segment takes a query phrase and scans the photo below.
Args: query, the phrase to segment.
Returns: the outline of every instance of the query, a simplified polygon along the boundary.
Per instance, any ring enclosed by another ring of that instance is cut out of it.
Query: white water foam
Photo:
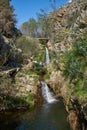
[[[47,48],[46,49],[46,65],[48,65],[50,63],[49,52]]]
[[[51,92],[49,88],[45,82],[44,81],[40,82],[42,83],[42,93],[43,97],[46,101],[47,103],[51,103],[57,101],[53,96],[53,92]]]

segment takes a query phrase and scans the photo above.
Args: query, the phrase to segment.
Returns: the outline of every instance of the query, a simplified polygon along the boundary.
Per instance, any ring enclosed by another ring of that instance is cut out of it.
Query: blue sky
[[[40,9],[44,9],[48,12],[52,11],[52,9],[51,4],[52,4],[54,0],[12,0],[11,3],[12,6],[13,4],[15,11],[14,12],[17,16],[16,15],[17,23],[17,27],[19,27],[22,23],[27,21],[31,18],[35,18],[36,20],[37,16],[37,13],[41,12],[40,11]],[[57,6],[55,7],[60,7],[62,5],[68,2],[70,0],[56,0],[55,5]]]

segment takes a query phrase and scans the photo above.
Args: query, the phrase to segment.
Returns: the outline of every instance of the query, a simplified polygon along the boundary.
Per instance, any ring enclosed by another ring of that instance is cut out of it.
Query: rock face
[[[0,65],[1,67],[5,65],[5,66],[12,67],[17,67],[21,65],[22,62],[23,64],[23,60],[22,51],[18,49],[13,45],[11,45],[11,44],[7,38],[3,36],[0,35]]]
[[[9,55],[9,50],[10,52],[11,46],[7,43],[5,43],[4,39],[1,35],[0,37],[0,66],[3,66],[6,62]]]
[[[53,67],[51,70],[52,71],[51,73],[49,68],[48,70],[51,74],[50,79],[48,82],[52,87],[56,94],[63,97],[66,108],[69,114],[69,118],[70,124],[73,130],[86,130],[87,128],[87,95],[87,91],[85,82],[87,81],[87,79],[85,80],[85,79],[87,76],[87,66],[86,68],[87,60],[87,53],[83,52],[83,54],[81,54],[82,52],[81,48],[85,48],[82,50],[86,50],[87,52],[87,1],[85,0],[76,0],[78,1],[73,0],[72,2],[65,5],[61,7],[55,11],[50,14],[49,17],[52,21],[53,19],[53,25],[52,36],[50,40],[51,43],[57,56],[56,55],[56,59],[51,63]],[[83,63],[84,61],[85,63],[83,69],[81,68]],[[77,71],[78,69],[80,73],[76,76],[78,72]],[[80,74],[84,76],[80,77]],[[79,66],[79,68],[77,67],[75,66]],[[67,56],[66,57],[66,58],[63,57]],[[64,67],[68,66],[67,67],[67,68]]]
[[[29,107],[34,106],[34,105],[36,101],[37,85],[35,81],[35,75],[29,74],[28,73],[29,70],[26,66],[26,69],[24,68],[18,70],[18,68],[15,68],[8,70],[0,72],[0,111],[16,109]]]
[[[16,94],[19,95],[21,95],[19,94],[24,95],[29,92],[33,92],[35,95],[37,91],[37,85],[35,85],[35,80],[34,79],[35,75],[34,75],[29,74],[31,75],[25,73],[29,73],[27,72],[29,71],[26,65],[26,69],[22,69],[20,73],[17,74],[15,78],[16,84],[19,89],[20,92]]]
[[[32,74],[28,74],[29,68],[29,67],[25,65],[24,69],[23,67],[21,66],[25,64],[24,62],[26,58],[23,55],[21,49],[17,49],[11,42],[10,44],[10,39],[8,39],[4,36],[0,35],[0,111],[8,110],[13,109],[25,108],[31,106],[33,106],[35,102],[35,96],[37,92],[37,86],[35,82],[35,78],[36,79]],[[22,67],[22,69],[20,68]]]

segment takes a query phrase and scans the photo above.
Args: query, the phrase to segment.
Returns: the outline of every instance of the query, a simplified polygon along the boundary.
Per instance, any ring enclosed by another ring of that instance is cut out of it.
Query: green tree
[[[38,27],[42,38],[43,37],[49,38],[51,33],[50,33],[52,29],[52,27],[50,26],[52,26],[50,17],[49,16],[47,12],[43,9],[42,10],[41,8],[40,13],[37,14],[38,18]]]
[[[13,6],[10,5],[11,0],[0,0],[0,33],[1,33],[6,36],[8,37],[12,37],[13,35],[17,33],[17,29],[15,27],[16,22],[15,15],[13,13],[14,9]]]
[[[39,46],[38,41],[33,39],[34,38],[31,38],[27,36],[26,36],[22,35],[24,36],[18,38],[16,42],[16,46],[22,50],[24,52],[22,53],[28,56],[37,55]]]
[[[37,33],[37,23],[35,19],[34,18],[30,18],[28,22],[24,22],[22,25],[21,29],[23,34],[26,34],[33,37],[36,37]]]

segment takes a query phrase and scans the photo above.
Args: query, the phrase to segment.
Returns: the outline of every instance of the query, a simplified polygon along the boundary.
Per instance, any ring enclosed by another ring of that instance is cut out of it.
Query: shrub
[[[64,69],[63,71],[64,75],[70,79],[70,81],[75,80],[73,81],[78,81],[79,79],[83,79],[84,77],[84,72],[86,67],[87,61],[87,38],[85,37],[81,37],[83,38],[80,38],[73,43],[73,50],[71,50],[67,52],[65,52],[63,56],[64,64]]]
[[[24,36],[20,37],[18,40],[17,38],[16,45],[17,47],[21,49],[22,49],[23,53],[30,56],[35,55],[38,53],[38,45],[39,41],[33,39],[27,36]]]

